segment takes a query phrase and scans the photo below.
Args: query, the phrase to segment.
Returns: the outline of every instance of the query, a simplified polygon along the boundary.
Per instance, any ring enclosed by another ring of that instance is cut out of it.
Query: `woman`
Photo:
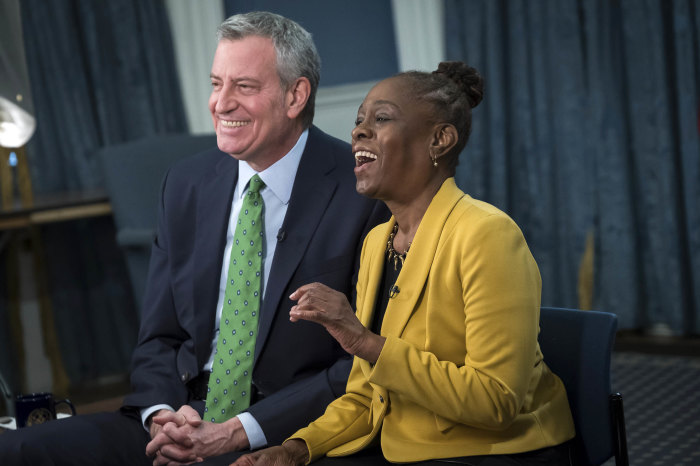
[[[322,324],[355,359],[345,394],[330,404],[324,415],[292,436],[284,444],[242,458],[239,464],[302,464],[325,456],[363,455],[365,461],[374,455],[392,462],[413,462],[449,458],[461,464],[500,465],[537,464],[569,464],[568,441],[575,433],[563,383],[544,364],[537,340],[541,283],[538,268],[517,225],[504,213],[459,191],[453,178],[458,159],[470,133],[471,111],[482,99],[483,81],[476,71],[462,63],[442,63],[434,73],[406,72],[378,83],[360,106],[352,139],[358,192],[384,201],[394,215],[388,223],[376,227],[365,239],[358,278],[356,315],[343,295],[320,284],[305,285],[290,296],[298,302],[290,312],[291,321],[308,320]]]

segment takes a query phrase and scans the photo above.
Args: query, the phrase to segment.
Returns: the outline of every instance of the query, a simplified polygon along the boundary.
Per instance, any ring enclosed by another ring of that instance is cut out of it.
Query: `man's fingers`
[[[160,432],[146,445],[146,455],[151,456],[155,455],[162,447],[171,441],[168,436]]]
[[[178,427],[171,423],[170,423],[163,426],[162,432],[172,441],[167,443],[173,442],[183,447],[187,448],[191,448],[194,446],[193,442],[190,437],[193,429],[189,426],[182,428],[183,427]]]
[[[184,405],[178,410],[178,414],[184,417],[185,422],[195,427],[199,426],[201,424],[202,420],[197,411],[188,405]]]
[[[175,412],[164,410],[164,411],[156,415],[152,418],[152,422],[161,425],[171,422],[177,425],[182,425],[186,422],[185,417],[181,414]]]
[[[153,466],[162,466],[170,464],[171,462],[170,460],[162,455],[158,452],[155,457],[153,462]]]
[[[197,455],[190,449],[184,449],[174,444],[168,444],[161,448],[159,452],[162,456],[166,458],[171,462],[182,463],[186,464],[194,461],[197,459]]]

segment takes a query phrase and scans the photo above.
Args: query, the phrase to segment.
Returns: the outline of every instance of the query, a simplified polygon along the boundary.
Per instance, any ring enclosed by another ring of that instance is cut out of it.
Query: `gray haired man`
[[[153,245],[138,343],[133,359],[132,388],[120,412],[76,417],[0,436],[0,456],[11,464],[173,464],[199,461],[227,453],[276,444],[321,414],[329,402],[344,392],[351,360],[320,325],[289,322],[290,294],[305,283],[321,282],[352,297],[363,236],[375,225],[389,217],[382,204],[356,194],[351,148],[312,125],[320,62],[310,34],[293,21],[271,13],[255,12],[232,16],[219,27],[218,44],[211,71],[212,93],[208,103],[219,146],[174,164],[164,178],[159,207],[157,238]]]

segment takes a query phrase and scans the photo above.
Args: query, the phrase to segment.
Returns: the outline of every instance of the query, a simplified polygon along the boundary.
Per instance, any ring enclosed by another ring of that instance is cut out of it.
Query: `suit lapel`
[[[309,137],[298,168],[289,204],[282,227],[285,234],[284,240],[277,243],[262,305],[255,351],[256,363],[268,336],[276,314],[280,308],[282,300],[286,300],[288,296],[282,296],[305,253],[309,243],[337,187],[337,181],[326,175],[336,166],[330,157],[326,157],[322,142],[318,136],[318,130],[310,128]]]
[[[194,253],[194,269],[196,273],[193,285],[193,310],[196,315],[200,313],[207,316],[193,319],[196,324],[197,341],[199,345],[197,352],[200,358],[208,358],[211,350],[212,331],[214,327],[222,262],[222,252],[225,248],[226,235],[231,210],[232,198],[238,174],[238,162],[230,156],[226,156],[216,164],[210,175],[199,180],[201,186],[197,200],[197,210]],[[197,361],[201,364],[205,361]]]
[[[399,292],[394,298],[389,299],[381,331],[382,335],[400,337],[409,319],[416,308],[418,299],[424,289],[427,278],[432,265],[444,225],[457,202],[465,195],[458,189],[453,178],[449,178],[444,183],[431,202],[421,221],[402,269],[396,282]]]

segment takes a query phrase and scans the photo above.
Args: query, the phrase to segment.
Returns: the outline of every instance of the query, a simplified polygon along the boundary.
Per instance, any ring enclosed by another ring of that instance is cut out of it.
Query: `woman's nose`
[[[370,137],[370,131],[367,127],[364,122],[356,125],[353,129],[351,133],[352,140],[358,140]]]

